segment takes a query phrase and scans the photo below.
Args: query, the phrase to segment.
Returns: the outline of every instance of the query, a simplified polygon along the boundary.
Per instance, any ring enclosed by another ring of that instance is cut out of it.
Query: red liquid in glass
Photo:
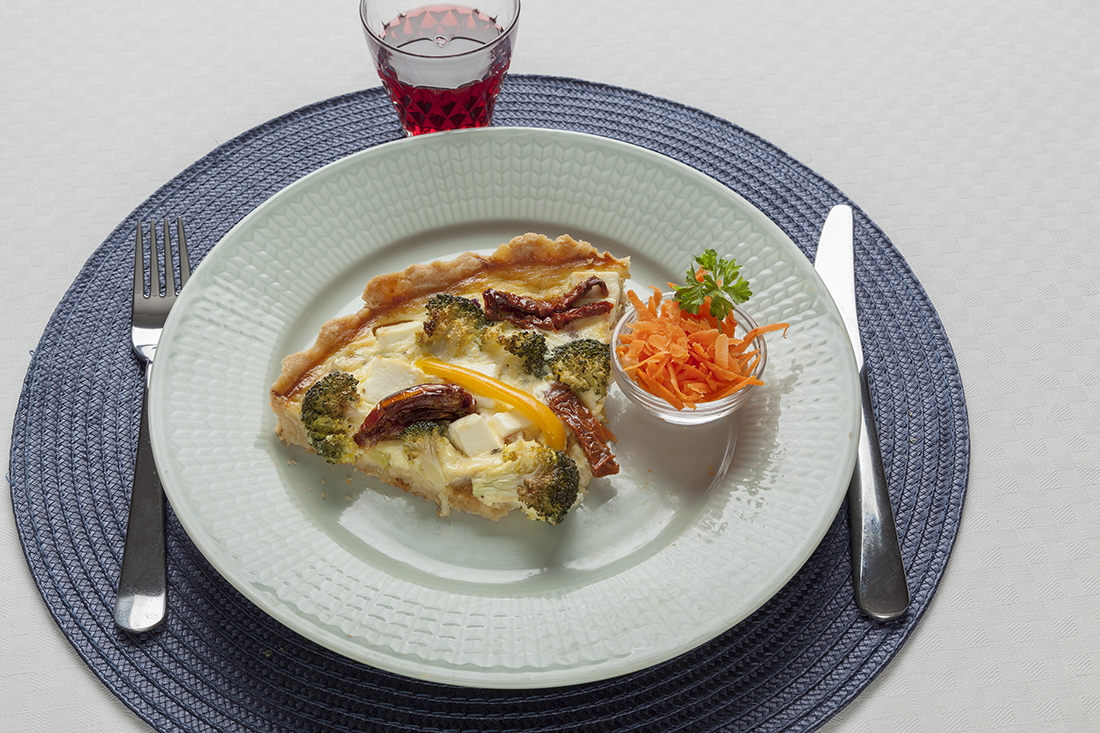
[[[510,44],[506,42],[493,49],[487,75],[482,79],[454,89],[444,89],[413,85],[401,80],[388,61],[388,53],[384,48],[380,51],[379,74],[397,110],[403,126],[410,136],[451,129],[487,126],[505,73],[510,63]],[[387,44],[414,54],[428,56],[460,53],[480,48],[498,38],[503,31],[492,19],[476,10],[449,5],[437,5],[424,7],[400,16],[386,25],[382,38]]]

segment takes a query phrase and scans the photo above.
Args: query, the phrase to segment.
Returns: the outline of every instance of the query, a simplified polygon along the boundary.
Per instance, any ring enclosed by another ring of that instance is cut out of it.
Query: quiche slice
[[[581,500],[592,477],[614,474],[619,468],[608,446],[613,437],[604,425],[604,405],[610,378],[610,337],[622,309],[622,289],[631,263],[564,235],[554,240],[529,232],[502,245],[489,257],[467,252],[451,260],[418,265],[373,278],[365,288],[361,311],[326,322],[312,347],[284,358],[281,374],[271,389],[271,405],[278,418],[277,434],[289,444],[300,446],[332,463],[347,464],[386,483],[438,503],[441,516],[454,508],[496,520],[517,509],[534,519],[556,524]]]

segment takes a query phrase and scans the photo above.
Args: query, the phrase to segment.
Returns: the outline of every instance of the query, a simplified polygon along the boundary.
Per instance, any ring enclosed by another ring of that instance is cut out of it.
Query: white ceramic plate
[[[807,260],[777,226],[731,191],[689,167],[643,149],[598,137],[549,130],[490,128],[429,135],[386,144],[340,160],[287,187],[241,221],[206,257],[173,310],[159,346],[151,391],[151,434],[164,488],[180,522],[211,564],[257,606],[300,634],[348,657],[406,676],[468,686],[535,687],[581,683],[639,670],[684,652],[729,629],[769,599],[808,558],[837,514],[854,462],[859,397],[852,352],[836,309]],[[513,514],[499,523],[456,513],[441,519],[432,505],[277,441],[267,395],[284,356],[310,344],[324,320],[355,308],[364,283],[374,275],[460,251],[489,249],[525,231],[572,235],[633,260],[633,281],[660,286],[681,279],[693,255],[708,246],[736,256],[754,286],[750,309],[760,323],[789,321],[790,333],[770,335],[766,382],[736,420],[700,428],[667,427],[640,413],[615,389],[607,403],[622,473],[592,482],[586,502],[555,528]]]

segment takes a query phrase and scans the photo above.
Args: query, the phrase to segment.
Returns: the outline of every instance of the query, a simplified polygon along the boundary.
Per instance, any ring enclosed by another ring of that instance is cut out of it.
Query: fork
[[[163,219],[163,268],[159,267],[155,220],[149,223],[149,295],[145,296],[145,248],[143,240],[143,225],[139,220],[136,237],[131,325],[133,351],[145,364],[144,389],[134,476],[122,564],[115,604],[115,623],[130,632],[147,632],[162,623],[167,613],[167,592],[164,515],[164,496],[152,453],[148,425],[148,389],[155,351],[166,319],[177,296],[169,221]],[[181,289],[191,274],[182,219],[176,218],[179,271],[178,285]],[[163,274],[164,294],[160,293]]]

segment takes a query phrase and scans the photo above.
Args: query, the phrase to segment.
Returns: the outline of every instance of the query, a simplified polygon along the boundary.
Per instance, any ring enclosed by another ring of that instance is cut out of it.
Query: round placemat
[[[744,622],[687,654],[649,669],[605,681],[557,689],[489,690],[454,687],[404,678],[353,662],[297,636],[257,609],[213,570],[168,511],[169,620],[158,631],[132,636],[113,626],[114,590],[120,566],[142,391],[142,368],[130,351],[129,311],[133,237],[138,220],[184,216],[193,266],[240,219],[269,196],[309,172],[351,153],[401,136],[393,110],[379,87],[327,100],[268,122],[223,145],[168,182],[126,218],[93,254],[53,314],[28,369],[14,425],[9,478],[17,524],[31,573],[60,628],[95,674],[130,708],[160,731],[667,731],[813,730],[842,708],[884,668],[918,623],[941,578],[958,529],[968,472],[969,438],[961,380],[944,330],[922,287],[884,233],[835,187],[761,138],[703,112],[626,89],[561,78],[512,75],[501,92],[494,124],[574,130],[623,140],[678,159],[730,187],[771,217],[811,259],[822,223],[832,204],[849,203],[855,210],[859,303],[872,392],[912,598],[908,614],[890,624],[870,621],[853,601],[846,510],[842,510],[810,560],[778,594]]]

